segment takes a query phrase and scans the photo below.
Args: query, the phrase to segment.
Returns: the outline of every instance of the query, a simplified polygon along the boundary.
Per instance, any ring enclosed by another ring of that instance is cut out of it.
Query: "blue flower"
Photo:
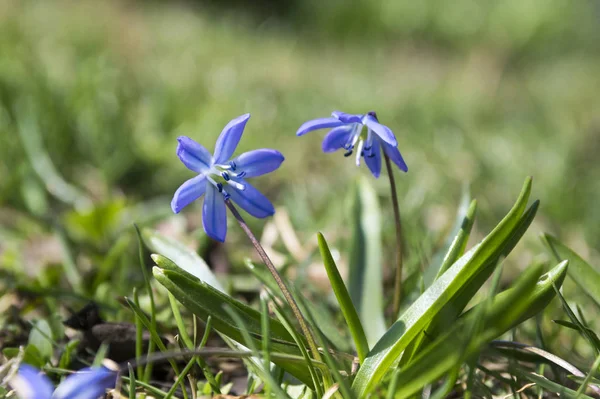
[[[245,114],[229,122],[225,127],[217,140],[214,153],[212,157],[208,150],[190,138],[185,136],[178,137],[177,155],[187,168],[199,174],[185,182],[175,192],[171,205],[173,212],[178,213],[186,206],[205,194],[203,209],[203,226],[206,233],[212,238],[221,242],[225,240],[227,230],[226,215],[226,206],[224,200],[231,199],[252,216],[263,218],[274,214],[274,208],[270,201],[254,187],[245,181],[245,178],[255,177],[274,171],[280,166],[284,159],[283,155],[278,151],[270,149],[262,149],[246,152],[231,160],[230,159],[240,140],[245,126],[251,115]]]
[[[21,399],[97,399],[104,396],[107,390],[115,387],[118,373],[104,366],[100,367],[86,368],[70,375],[53,391],[53,386],[50,380],[45,375],[40,373],[36,368],[26,364],[22,364],[19,368],[17,375],[10,380],[9,384]]]
[[[364,115],[356,115],[335,111],[331,117],[315,119],[304,123],[298,130],[296,135],[301,136],[309,132],[320,129],[331,128],[323,140],[322,146],[323,152],[333,152],[343,148],[347,157],[356,151],[356,165],[360,166],[360,157],[364,157],[365,162],[373,175],[378,178],[381,171],[381,149],[402,171],[407,172],[408,168],[397,147],[397,141],[392,131],[386,126],[379,123],[375,112],[370,112]],[[365,125],[368,133],[363,132]]]

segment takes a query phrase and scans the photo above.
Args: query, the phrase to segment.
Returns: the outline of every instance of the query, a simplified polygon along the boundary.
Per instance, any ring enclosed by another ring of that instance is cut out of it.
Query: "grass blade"
[[[321,233],[318,233],[318,243],[326,270],[330,282],[339,304],[342,312],[354,341],[360,362],[362,363],[369,350],[367,339],[357,312],[352,302],[350,295],[338,270],[325,239]]]
[[[600,273],[576,253],[549,234],[544,234],[541,239],[546,243],[556,260],[560,261],[565,259],[570,260],[569,275],[582,290],[600,307]]]

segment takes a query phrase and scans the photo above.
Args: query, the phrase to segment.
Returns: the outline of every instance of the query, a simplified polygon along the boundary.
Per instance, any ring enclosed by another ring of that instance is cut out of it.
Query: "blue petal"
[[[352,127],[345,126],[341,126],[331,130],[331,131],[327,133],[323,140],[322,145],[322,150],[327,153],[332,152],[344,147],[344,146],[348,141],[350,137],[352,131]]]
[[[402,171],[407,172],[408,168],[404,160],[397,147],[382,142],[383,149],[392,162],[396,164]]]
[[[185,207],[203,195],[206,189],[206,177],[201,174],[186,181],[177,189],[171,202],[171,207],[174,213],[178,213]]]
[[[258,218],[264,218],[273,215],[275,211],[273,206],[267,198],[254,187],[242,179],[236,179],[237,182],[245,185],[245,189],[241,191],[231,188],[229,188],[228,192],[234,202],[251,215]]]
[[[185,136],[178,137],[177,155],[187,168],[198,173],[201,173],[209,168],[211,163],[211,156],[209,151],[201,145],[190,138]]]
[[[96,399],[104,396],[107,390],[115,387],[118,373],[105,367],[95,367],[93,368],[85,368],[67,377],[57,388],[51,399]]]
[[[50,399],[54,388],[50,380],[45,375],[40,373],[36,368],[26,364],[21,364],[17,374],[9,381],[9,385],[14,389],[18,397],[24,399]]]
[[[364,151],[364,159],[369,169],[375,178],[378,178],[380,175],[382,163],[381,160],[381,151],[380,147],[379,140],[375,139],[376,140],[372,140],[372,147],[371,151]],[[369,153],[373,154],[375,156],[369,157]]]
[[[217,140],[214,153],[214,163],[219,164],[223,163],[230,159],[240,140],[246,124],[250,117],[250,114],[245,114],[230,121],[225,127]]]
[[[362,124],[363,119],[363,115],[357,114],[350,114],[339,111],[333,111],[332,116],[338,119],[344,123],[360,123]]]
[[[333,117],[326,118],[321,118],[313,120],[306,122],[302,125],[301,125],[296,134],[297,136],[301,136],[311,131],[326,128],[330,128],[337,127],[343,125],[343,122]]]
[[[392,131],[386,126],[379,123],[376,118],[372,115],[366,115],[363,119],[363,123],[381,138],[385,142],[393,146],[397,146],[397,141]]]
[[[284,160],[284,156],[278,151],[270,149],[260,149],[258,150],[250,151],[242,154],[233,160],[236,168],[234,172],[237,173],[244,173],[243,177],[253,177],[263,175],[271,172],[277,169]]]
[[[225,241],[227,230],[226,207],[223,195],[211,184],[206,186],[206,195],[203,206],[203,227],[208,236],[218,241],[223,242]],[[231,187],[228,191],[234,191]]]

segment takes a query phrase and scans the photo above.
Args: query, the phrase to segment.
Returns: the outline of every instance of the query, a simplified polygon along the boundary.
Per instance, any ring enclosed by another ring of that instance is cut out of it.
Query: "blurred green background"
[[[600,164],[597,159],[600,148],[600,1],[549,0],[509,0],[505,1],[317,0],[238,2],[32,1],[5,0],[0,3],[0,213],[3,257],[23,256],[22,243],[8,251],[12,237],[31,233],[22,220],[64,221],[88,230],[85,234],[103,240],[111,216],[130,209],[129,221],[169,215],[170,195],[190,174],[174,155],[177,135],[189,135],[210,149],[223,126],[234,117],[249,111],[252,115],[238,151],[267,146],[282,151],[287,159],[279,171],[254,181],[277,205],[286,207],[302,240],[314,239],[316,230],[345,231],[343,199],[357,175],[368,173],[366,167],[357,168],[340,154],[322,154],[320,148],[323,131],[297,138],[295,132],[302,122],[340,110],[357,114],[376,109],[380,120],[395,131],[410,173],[396,173],[409,244],[434,248],[444,239],[466,183],[480,203],[478,230],[483,234],[505,213],[527,175],[534,176],[534,195],[542,201],[541,211],[527,239],[537,243],[536,233],[549,230],[586,256],[596,260],[593,248],[600,248]],[[386,175],[375,182],[384,213],[384,239],[392,244],[394,234]],[[200,205],[184,212],[197,223]],[[77,240],[77,228],[69,229],[71,238]],[[90,204],[103,212],[90,214]]]

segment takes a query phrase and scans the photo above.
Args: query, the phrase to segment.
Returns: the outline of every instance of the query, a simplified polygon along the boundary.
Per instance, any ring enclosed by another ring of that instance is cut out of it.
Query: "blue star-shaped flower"
[[[364,115],[358,114],[357,115],[334,111],[331,117],[312,120],[305,123],[297,130],[297,136],[301,136],[311,131],[326,128],[332,128],[326,135],[322,143],[323,152],[333,152],[343,148],[347,157],[356,151],[356,165],[360,166],[360,157],[364,157],[365,162],[373,175],[378,178],[381,171],[381,147],[389,159],[393,162],[403,171],[407,172],[408,168],[397,147],[397,141],[393,133],[387,126],[380,124],[374,111]],[[368,133],[363,132],[365,125]]]
[[[199,174],[185,182],[175,192],[171,205],[173,212],[178,213],[186,206],[202,196],[206,195],[203,206],[203,226],[206,233],[212,238],[221,242],[225,240],[227,230],[226,215],[226,206],[224,200],[231,199],[252,216],[263,218],[274,214],[274,208],[270,201],[254,187],[245,181],[246,178],[259,176],[274,171],[280,166],[284,159],[283,155],[278,151],[270,149],[260,149],[244,153],[231,160],[230,159],[238,144],[250,115],[245,114],[229,122],[225,127],[217,140],[213,157],[205,147],[188,137],[182,136],[178,138],[177,155],[187,168]]]
[[[26,399],[97,399],[104,396],[107,390],[115,387],[117,376],[117,372],[103,366],[83,369],[68,376],[55,390],[51,382],[48,377],[41,373],[35,368],[26,364],[22,364],[19,368],[18,374],[9,381],[10,386],[15,390],[19,398]]]

